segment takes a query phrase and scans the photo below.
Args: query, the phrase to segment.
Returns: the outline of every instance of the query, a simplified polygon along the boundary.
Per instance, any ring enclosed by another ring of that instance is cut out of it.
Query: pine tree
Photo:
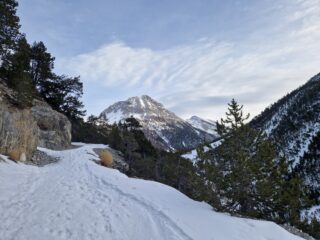
[[[40,95],[42,96],[46,90],[49,86],[48,86],[50,83],[49,79],[53,79],[53,74],[54,62],[55,58],[51,56],[51,54],[47,52],[47,50],[43,42],[36,42],[32,45],[31,50],[31,66],[30,71],[33,82],[37,89]]]
[[[14,89],[18,98],[18,105],[23,106],[30,106],[32,101],[33,96],[37,93],[56,110],[61,112],[66,115],[69,119],[81,119],[84,115],[83,104],[80,100],[83,93],[83,85],[80,81],[79,77],[72,78],[64,76],[58,76],[53,73],[54,59],[47,50],[43,42],[35,42],[32,47],[29,46],[24,35],[19,32],[19,18],[16,14],[18,3],[14,0],[2,0],[0,3],[0,79],[6,81],[10,87]]]
[[[110,134],[110,139],[109,143],[112,148],[122,151],[123,149],[123,141],[121,137],[119,128],[115,123],[112,127]]]
[[[19,18],[16,14],[18,4],[17,1],[13,0],[1,0],[0,3],[0,67],[2,64],[2,60],[3,62],[7,61],[7,58],[11,51],[16,49],[18,42],[21,37],[20,33],[19,32],[20,27],[19,22]]]
[[[242,110],[243,109],[243,105],[239,105],[235,100],[236,99],[232,99],[230,103],[228,103],[228,112],[226,112],[226,119],[221,118],[220,122],[217,122],[217,132],[220,136],[224,136],[230,132],[235,130],[245,125],[245,121],[249,119],[250,115],[248,113],[244,118],[244,114]]]
[[[128,164],[129,168],[129,173],[132,173],[134,161],[136,158],[140,158],[141,157],[139,153],[138,154],[139,145],[135,138],[134,133],[126,130],[126,131],[123,132],[123,137],[122,135],[124,151],[125,158]]]
[[[139,121],[132,116],[126,119],[125,120],[124,124],[123,126],[128,130],[133,130],[138,131],[136,130],[141,130],[142,127]]]
[[[10,55],[8,59],[9,61],[4,63],[2,70],[4,73],[4,77],[8,84],[8,86],[15,90],[17,97],[17,102],[18,106],[23,107],[27,107],[31,106],[34,93],[34,89],[32,83],[31,77],[29,72],[30,70],[30,62],[31,50],[29,45],[23,36],[17,43],[17,48],[14,54]]]
[[[72,78],[64,76],[65,75],[59,76],[54,74],[52,79],[47,79],[45,85],[42,85],[41,95],[52,107],[54,109],[66,115],[68,118],[73,120],[78,119],[85,115],[85,111],[83,109],[83,103],[79,100],[83,93],[83,85],[80,81],[80,77],[74,77]]]
[[[272,219],[279,218],[292,219],[301,205],[299,202],[302,191],[301,192],[299,179],[292,180],[292,187],[288,189],[286,185],[287,182],[288,166],[286,159],[277,159],[275,144],[259,131],[251,128],[244,121],[248,119],[249,115],[245,116],[242,110],[243,106],[241,106],[233,99],[226,114],[226,119],[222,119],[218,124],[219,135],[223,136],[220,146],[205,153],[203,149],[199,149],[199,163],[198,161],[199,172],[204,178],[207,184],[214,193],[216,197],[210,201],[219,209],[254,217]],[[289,216],[282,216],[285,194],[291,198],[289,205],[293,210],[292,212],[288,211]],[[289,189],[296,189],[290,193]]]
[[[320,223],[319,219],[316,218],[316,217],[312,217],[314,218],[312,219],[310,224],[311,226],[311,231],[310,231],[313,237],[317,238],[315,239],[320,239]]]

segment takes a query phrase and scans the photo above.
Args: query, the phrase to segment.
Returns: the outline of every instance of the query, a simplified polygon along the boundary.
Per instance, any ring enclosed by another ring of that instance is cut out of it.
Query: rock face
[[[11,101],[14,101],[14,96],[13,92],[6,88],[4,85],[0,84],[0,153],[10,156],[14,160],[21,161],[25,161],[30,158],[31,158],[36,149],[38,142],[36,121],[32,117],[30,110],[26,109],[22,110],[17,108],[12,105]]]
[[[25,110],[9,109],[8,105],[0,104],[0,152],[11,157],[14,160],[21,161],[25,161],[31,157],[36,149],[38,141],[37,134],[37,127],[36,123],[33,119],[31,114],[29,110]]]
[[[68,147],[71,143],[71,124],[65,116],[55,111],[47,104],[38,100],[33,101],[34,106],[30,109],[20,109],[15,106],[15,95],[11,89],[2,84],[0,78],[0,153],[8,156],[12,159],[18,161],[23,161],[30,160],[35,152],[38,145],[39,146],[54,149],[62,149]]]
[[[71,143],[71,124],[68,119],[62,114],[55,111],[46,103],[38,100],[34,100],[33,105],[31,112],[33,117],[37,123],[38,128],[37,129],[37,133],[39,141],[38,146],[52,149],[59,150],[67,148]]]
[[[101,113],[100,118],[111,124],[118,122],[132,116],[138,120],[142,126],[144,134],[155,147],[167,150],[188,149],[192,149],[196,147],[205,140],[208,141],[212,140],[215,136],[202,130],[194,128],[192,125],[180,118],[172,112],[168,110],[160,103],[146,95],[139,97],[132,97],[125,101],[121,101],[114,104],[109,107]]]

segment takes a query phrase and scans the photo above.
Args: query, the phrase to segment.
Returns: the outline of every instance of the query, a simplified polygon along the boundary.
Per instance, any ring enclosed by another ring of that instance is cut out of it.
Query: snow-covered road
[[[0,240],[40,240],[63,239],[86,240],[117,240],[185,239],[214,240],[295,240],[302,239],[289,233],[274,223],[237,218],[213,211],[209,205],[194,201],[172,188],[155,182],[129,178],[116,170],[104,168],[96,164],[92,159],[98,159],[92,149],[106,147],[102,145],[84,145],[80,148],[63,151],[53,151],[42,149],[51,155],[62,158],[59,162],[41,168],[8,162],[0,162]]]

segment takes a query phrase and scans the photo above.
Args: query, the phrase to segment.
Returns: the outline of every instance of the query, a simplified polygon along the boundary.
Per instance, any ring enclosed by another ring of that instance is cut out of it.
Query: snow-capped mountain
[[[201,118],[197,116],[192,116],[192,117],[186,120],[189,124],[190,124],[195,128],[213,135],[217,135],[216,130],[216,125],[215,121],[210,120],[206,120]]]
[[[125,101],[118,102],[110,106],[100,114],[100,118],[111,124],[118,122],[132,116],[138,120],[142,126],[146,136],[151,142],[156,147],[168,150],[181,149],[193,149],[205,140],[210,141],[214,136],[210,133],[208,133],[201,129],[196,129],[189,123],[168,110],[160,103],[146,95],[139,97],[132,97]]]
[[[305,84],[284,97],[265,110],[251,122],[252,126],[262,129],[277,142],[279,152],[285,155],[291,162],[295,170],[300,173],[305,180],[307,184],[320,193],[320,146],[319,142],[320,136],[320,73],[312,78]]]

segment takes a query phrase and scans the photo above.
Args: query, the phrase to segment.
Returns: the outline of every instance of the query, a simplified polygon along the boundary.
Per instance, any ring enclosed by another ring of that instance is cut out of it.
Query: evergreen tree
[[[56,110],[61,112],[66,115],[70,119],[79,119],[86,113],[82,109],[83,105],[80,99],[83,93],[83,85],[80,81],[80,77],[75,77],[71,78],[63,75],[59,76],[53,73],[54,63],[55,58],[51,56],[51,54],[47,52],[47,50],[43,42],[35,42],[31,49],[31,62],[30,73],[34,84],[37,90],[38,94],[52,106]]]
[[[8,86],[15,90],[17,97],[17,104],[21,107],[27,107],[31,106],[33,97],[34,95],[34,91],[31,78],[29,71],[30,71],[30,62],[31,50],[29,45],[23,36],[17,43],[17,48],[14,54],[13,54],[8,57],[8,61],[4,63],[2,69],[3,75],[8,84]]]
[[[110,147],[111,147],[118,150],[122,150],[123,148],[122,139],[120,133],[119,127],[115,124],[111,126],[113,127],[112,128],[110,134],[110,142],[109,140]]]
[[[315,135],[309,145],[308,150],[300,160],[299,164],[296,166],[295,171],[300,176],[302,177],[310,192],[311,197],[314,199],[320,199],[320,187],[319,189],[320,181],[320,173],[319,175],[320,167],[320,134],[319,132],[316,136]]]
[[[124,155],[128,164],[129,168],[129,173],[132,173],[134,168],[133,169],[134,162],[136,159],[141,157],[141,156],[138,151],[139,147],[139,146],[135,138],[133,133],[129,132],[125,132],[127,133],[123,136],[123,143],[125,151],[124,150]]]
[[[19,18],[16,14],[18,4],[17,1],[13,0],[1,0],[0,3],[0,65],[1,67],[2,63],[3,62],[7,61],[7,58],[11,51],[16,49],[18,42],[21,37],[19,31],[20,26],[19,23]]]
[[[226,112],[226,119],[221,118],[220,123],[219,121],[215,124],[217,124],[217,133],[221,136],[223,136],[239,128],[244,126],[245,122],[251,116],[248,114],[244,117],[242,109],[243,109],[243,105],[239,105],[235,100],[236,99],[232,99],[230,103],[228,103],[228,112]]]
[[[31,50],[31,67],[30,71],[33,82],[37,89],[37,90],[41,96],[45,93],[47,88],[49,87],[50,83],[49,79],[53,79],[54,75],[53,74],[54,62],[55,58],[51,56],[51,54],[47,52],[47,50],[43,42],[36,42],[32,45]]]
[[[76,77],[72,78],[64,76],[53,75],[52,79],[47,79],[45,86],[42,90],[42,97],[56,110],[66,115],[70,119],[79,119],[85,115],[85,111],[81,109],[84,107],[80,99],[83,93],[83,85],[80,81],[80,77]]]
[[[316,238],[316,239],[320,239],[320,222],[316,217],[312,217],[314,218],[312,219],[310,224],[311,228],[309,232],[313,235],[312,236]]]
[[[93,125],[97,125],[97,123],[99,120],[100,119],[96,116],[92,115],[90,115],[87,120],[87,122]]]
[[[209,202],[214,203],[217,208],[244,215],[262,218],[274,219],[280,216],[283,211],[283,201],[284,193],[289,195],[292,199],[298,199],[301,194],[300,182],[295,182],[297,185],[294,189],[299,192],[290,192],[286,185],[287,181],[286,175],[289,171],[287,161],[277,159],[275,145],[261,132],[251,128],[244,121],[248,119],[249,115],[244,116],[241,106],[233,99],[229,105],[228,103],[229,108],[225,119],[223,119],[217,124],[219,133],[223,137],[219,146],[206,152],[200,149],[199,154],[200,159],[198,163],[199,170],[199,174],[202,174],[209,186],[217,196]],[[290,206],[294,211],[300,207],[302,203],[291,200]],[[294,215],[289,212],[290,216],[286,216],[286,220]],[[297,203],[300,206],[293,206]]]

